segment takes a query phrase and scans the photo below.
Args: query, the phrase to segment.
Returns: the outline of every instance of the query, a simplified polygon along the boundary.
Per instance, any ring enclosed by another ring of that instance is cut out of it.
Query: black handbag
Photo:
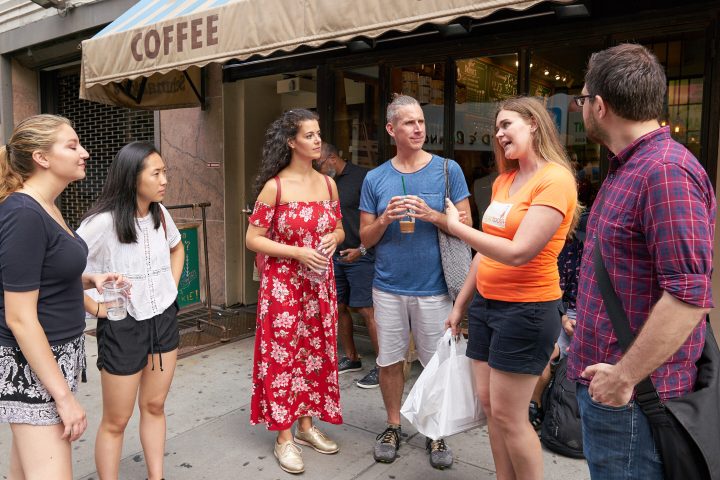
[[[445,232],[438,228],[438,241],[444,277],[448,290],[448,294],[454,302],[462,288],[470,268],[472,257],[469,245],[462,240]],[[444,163],[445,197],[443,200],[443,212],[445,212],[445,198],[450,198],[449,176],[448,165],[449,160],[445,158]]]
[[[648,418],[656,446],[662,457],[665,479],[670,480],[720,480],[720,352],[708,318],[704,346],[701,356],[697,362],[697,376],[693,391],[683,396],[662,402],[649,376],[636,386],[636,402]],[[599,246],[596,245],[593,254],[593,262],[597,279],[608,315],[612,323],[621,348],[626,351],[634,339],[627,316],[613,287],[603,261]]]

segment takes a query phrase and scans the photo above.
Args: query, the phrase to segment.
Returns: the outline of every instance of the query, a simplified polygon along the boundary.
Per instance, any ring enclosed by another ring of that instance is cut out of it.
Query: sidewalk
[[[287,479],[295,477],[280,470],[271,450],[275,435],[261,426],[251,426],[248,421],[254,338],[246,338],[180,360],[166,407],[168,414],[165,475],[168,480],[184,480]],[[403,425],[404,438],[396,461],[391,464],[375,463],[371,454],[376,434],[384,428],[385,415],[379,389],[365,390],[356,387],[352,381],[366,373],[373,361],[367,340],[360,336],[357,347],[364,353],[364,371],[340,375],[341,393],[345,424],[337,426],[320,423],[320,427],[340,444],[341,452],[335,455],[322,455],[309,448],[303,450],[306,469],[301,478],[320,479],[454,479],[490,480],[495,477],[486,428],[478,429],[451,437],[447,442],[456,455],[452,469],[441,471],[431,469],[424,448],[424,438],[408,425]],[[88,430],[73,447],[75,479],[97,480],[93,459],[94,439],[101,414],[99,372],[94,366],[97,350],[95,337],[87,335],[86,339],[88,356],[88,384],[82,384],[78,397],[88,413]],[[145,479],[146,472],[138,431],[137,411],[126,430],[120,479]],[[546,480],[589,480],[589,474],[584,461],[569,459],[544,450]],[[0,478],[7,478],[11,430],[4,425],[0,430]],[[421,370],[416,361],[405,394]]]

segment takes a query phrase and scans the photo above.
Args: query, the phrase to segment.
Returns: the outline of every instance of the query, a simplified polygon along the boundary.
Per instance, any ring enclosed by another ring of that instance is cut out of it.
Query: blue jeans
[[[650,480],[663,480],[663,469],[660,454],[656,449],[647,417],[642,412],[639,406],[633,401],[623,407],[611,407],[594,402],[589,395],[587,386],[577,382],[576,395],[582,422],[583,448],[590,472],[592,480],[633,480],[637,479]]]

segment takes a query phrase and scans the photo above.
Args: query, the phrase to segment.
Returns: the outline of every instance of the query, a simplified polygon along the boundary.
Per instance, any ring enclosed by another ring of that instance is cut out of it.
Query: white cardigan
[[[95,215],[83,221],[77,231],[86,243],[89,251],[85,273],[118,272],[132,283],[131,294],[128,304],[128,313],[137,320],[146,320],[161,313],[175,301],[178,293],[171,271],[169,250],[181,241],[180,232],[165,207],[160,205],[165,217],[167,238],[161,222],[159,229],[154,229],[151,214],[136,220],[137,242],[130,244],[120,243],[113,224],[112,213],[106,212]],[[100,297],[94,288],[92,292],[94,298]]]

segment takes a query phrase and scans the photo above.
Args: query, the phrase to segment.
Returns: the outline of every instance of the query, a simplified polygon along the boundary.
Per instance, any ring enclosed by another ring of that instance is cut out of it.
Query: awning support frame
[[[200,91],[196,86],[190,77],[186,70],[182,72],[184,76],[190,85],[194,93],[200,102],[201,110],[206,110],[206,101],[204,93],[205,91],[205,81],[204,68],[201,71],[201,80]]]
[[[138,105],[141,104],[147,82],[147,78],[143,77],[141,80],[138,90],[137,96],[132,94],[132,88],[134,81],[129,79],[125,81],[120,84],[121,88],[125,94],[137,103]]]

